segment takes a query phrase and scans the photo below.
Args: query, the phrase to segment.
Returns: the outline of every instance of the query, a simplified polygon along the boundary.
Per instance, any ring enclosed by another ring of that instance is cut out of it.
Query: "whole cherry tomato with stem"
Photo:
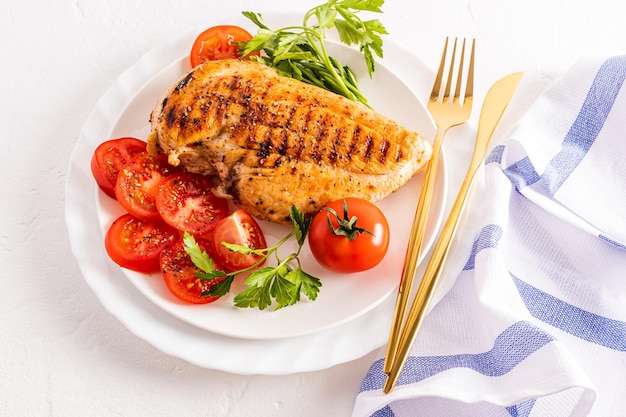
[[[361,272],[372,268],[381,262],[388,249],[390,236],[389,225],[383,212],[374,204],[366,200],[357,198],[346,198],[332,202],[314,216],[308,235],[309,246],[314,257],[323,267],[333,272],[346,273]]]

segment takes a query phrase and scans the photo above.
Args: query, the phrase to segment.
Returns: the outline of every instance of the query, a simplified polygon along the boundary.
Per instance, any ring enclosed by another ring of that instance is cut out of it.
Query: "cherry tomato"
[[[116,181],[115,192],[116,197],[122,207],[127,211],[137,217],[144,219],[159,219],[160,215],[156,207],[155,199],[159,184],[165,177],[178,170],[168,164],[166,156],[162,155],[155,157],[150,156],[147,152],[143,152],[134,156],[121,170]]]
[[[228,216],[229,209],[227,201],[217,197],[212,193],[211,189],[214,185],[212,179],[203,175],[186,172],[179,172],[166,177],[159,185],[155,200],[157,209],[164,221],[181,231],[186,231],[195,236],[208,235],[214,228],[218,221]]]
[[[344,273],[351,273],[364,271],[374,267],[383,259],[387,251],[389,243],[389,228],[387,220],[381,210],[371,202],[356,198],[346,198],[347,218],[357,217],[356,227],[364,229],[372,233],[363,232],[357,234],[353,241],[344,236],[333,233],[328,224],[329,218],[334,228],[339,228],[339,223],[336,216],[324,209],[315,215],[312,221],[308,236],[308,240],[311,252],[317,261],[324,267],[330,271]],[[340,218],[344,219],[344,199],[332,202],[327,206],[335,211]]]
[[[206,304],[217,300],[220,297],[214,296],[202,296],[203,293],[207,291],[214,285],[223,280],[225,278],[216,278],[213,280],[202,280],[196,276],[196,272],[201,272],[193,263],[189,255],[185,252],[183,240],[179,239],[161,252],[160,261],[160,265],[166,287],[174,296],[183,301],[195,304]],[[208,245],[200,239],[195,240],[203,251]],[[215,264],[216,269],[224,269],[217,264]]]
[[[252,38],[251,34],[241,27],[229,25],[222,25],[209,28],[200,34],[194,41],[190,54],[190,61],[192,68],[204,62],[213,60],[238,58],[241,57],[237,43],[246,42]],[[249,54],[252,55],[261,55],[258,51]]]
[[[250,267],[256,263],[262,258],[258,255],[252,254],[243,254],[239,252],[233,251],[224,246],[221,242],[226,242],[246,247],[252,249],[263,249],[267,248],[265,237],[259,225],[250,214],[243,210],[236,210],[230,215],[219,222],[215,228],[213,238],[213,252],[214,258],[231,271],[236,271]]]
[[[161,251],[180,237],[179,232],[162,221],[143,220],[126,213],[114,221],[107,231],[105,238],[105,247],[108,254],[113,261],[122,267],[141,272],[154,272],[159,270],[159,258]]]
[[[123,138],[111,139],[104,142],[97,147],[92,155],[90,165],[92,173],[99,187],[110,197],[116,198],[114,189],[118,175],[123,166],[135,155],[146,150],[146,142],[130,137],[121,137]]]

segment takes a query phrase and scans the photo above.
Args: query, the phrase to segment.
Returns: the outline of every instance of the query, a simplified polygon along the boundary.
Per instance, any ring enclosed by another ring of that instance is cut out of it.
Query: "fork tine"
[[[473,97],[473,93],[474,71],[475,39],[473,39],[472,42],[470,57],[470,62],[469,66],[467,83],[466,88],[465,95],[465,99]]]
[[[452,103],[453,98],[450,98],[451,82],[455,65],[455,61],[457,46],[457,38],[455,38],[453,47],[448,76],[446,82],[446,86],[443,101],[450,100],[450,103]]]
[[[447,56],[448,36],[446,38],[439,67],[434,83],[431,93],[431,100],[438,100],[440,93],[441,84],[443,79],[443,74],[445,66],[446,54]]]
[[[452,105],[453,104],[458,101],[460,105],[461,86],[463,79],[463,71],[465,55],[465,47],[466,41],[464,38],[463,41],[461,51],[461,55],[459,63],[459,68],[457,76],[457,80],[455,90],[454,96],[451,101]],[[450,70],[452,73],[452,68]]]

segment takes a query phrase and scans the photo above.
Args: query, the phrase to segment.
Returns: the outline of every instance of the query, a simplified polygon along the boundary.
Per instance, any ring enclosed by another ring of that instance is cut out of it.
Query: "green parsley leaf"
[[[298,244],[301,246],[304,244],[307,235],[311,225],[312,219],[306,219],[301,211],[297,209],[297,208],[294,204],[290,209],[290,215]]]
[[[276,274],[276,268],[268,266],[255,270],[246,280],[246,284],[250,287],[260,287],[267,286],[272,280]]]
[[[234,280],[234,275],[228,275],[225,279],[210,287],[208,291],[202,293],[202,296],[216,296],[220,297],[226,295],[230,291],[232,284]]]
[[[384,3],[384,0],[345,0],[340,2],[342,6],[348,8],[363,11],[367,11],[379,13],[383,13],[381,8]]]
[[[315,10],[315,14],[318,21],[319,28],[332,28],[334,24],[337,14],[337,10],[331,7],[329,3],[323,5]]]
[[[290,273],[287,278],[291,281],[298,283],[299,290],[298,295],[301,291],[309,300],[314,301],[317,297],[318,293],[321,286],[321,281],[317,278],[307,273],[300,269],[290,271]]]
[[[271,285],[270,289],[270,293],[275,299],[277,304],[275,309],[279,309],[296,303],[300,298],[300,290],[299,286],[295,284],[285,277],[277,275]]]
[[[273,303],[270,295],[268,286],[263,286],[261,287],[250,287],[235,296],[234,300],[235,306],[243,308],[256,308],[263,310],[267,308]]]
[[[242,14],[249,19],[259,27],[262,29],[265,29],[269,31],[269,27],[265,26],[263,22],[262,14],[249,11],[243,11]]]
[[[203,252],[200,247],[197,243],[193,235],[185,233],[183,237],[183,240],[186,253],[189,255],[194,265],[206,273],[214,272],[215,267],[213,261],[204,250]]]

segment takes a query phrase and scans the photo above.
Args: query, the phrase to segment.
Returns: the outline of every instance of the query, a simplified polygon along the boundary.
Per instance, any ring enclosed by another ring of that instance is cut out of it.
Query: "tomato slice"
[[[263,249],[267,248],[265,237],[259,225],[250,214],[243,210],[236,210],[227,217],[223,219],[216,225],[213,236],[213,254],[215,259],[230,271],[236,271],[247,268],[252,266],[260,260],[261,256],[253,254],[243,254],[229,249],[221,243],[226,242],[246,247],[252,249]]]
[[[115,192],[116,197],[122,207],[127,211],[137,217],[144,219],[150,219],[155,220],[160,218],[156,205],[155,200],[159,184],[165,177],[179,170],[167,163],[167,158],[164,154],[156,157],[151,156],[145,151],[134,156],[121,170],[116,181]]]
[[[161,252],[160,261],[160,265],[166,287],[174,296],[183,301],[195,304],[206,304],[217,300],[220,297],[214,296],[203,296],[202,294],[207,291],[214,285],[223,280],[225,278],[216,278],[212,280],[201,280],[196,276],[196,272],[201,272],[193,263],[189,255],[185,252],[183,240],[179,239]],[[202,250],[206,252],[207,243],[200,239],[195,239]],[[218,269],[223,269],[216,262],[215,267]]]
[[[159,257],[162,250],[181,237],[179,232],[162,221],[143,220],[126,213],[114,221],[107,231],[105,238],[105,248],[110,258],[116,263],[122,267],[141,272],[154,272],[159,270]]]
[[[128,137],[106,140],[97,147],[92,155],[90,165],[92,174],[99,187],[110,197],[115,198],[115,186],[118,175],[120,171],[131,158],[135,155],[146,150],[146,142],[136,138]]]
[[[186,172],[179,172],[166,177],[159,185],[155,200],[157,209],[164,221],[181,231],[186,231],[195,236],[208,235],[214,228],[218,221],[228,216],[229,209],[227,201],[217,197],[211,191],[214,185],[211,178],[203,175]]]
[[[366,200],[355,198],[347,198],[332,202],[326,207],[333,208],[340,218],[344,219],[344,199],[347,206],[348,218],[357,217],[356,226],[370,231],[357,234],[355,240],[350,240],[345,236],[333,233],[328,224],[329,218],[334,228],[340,227],[337,218],[326,210],[321,210],[313,219],[309,230],[308,239],[311,252],[318,263],[330,271],[342,273],[351,273],[364,271],[372,268],[382,261],[388,249],[390,235],[388,222],[380,209],[374,204]]]
[[[244,29],[240,27],[231,25],[218,25],[210,28],[202,32],[195,40],[192,46],[190,54],[190,61],[192,68],[200,64],[207,61],[223,59],[232,59],[241,57],[237,43],[245,42],[251,39],[252,35]],[[249,55],[259,55],[261,54],[257,51]]]

